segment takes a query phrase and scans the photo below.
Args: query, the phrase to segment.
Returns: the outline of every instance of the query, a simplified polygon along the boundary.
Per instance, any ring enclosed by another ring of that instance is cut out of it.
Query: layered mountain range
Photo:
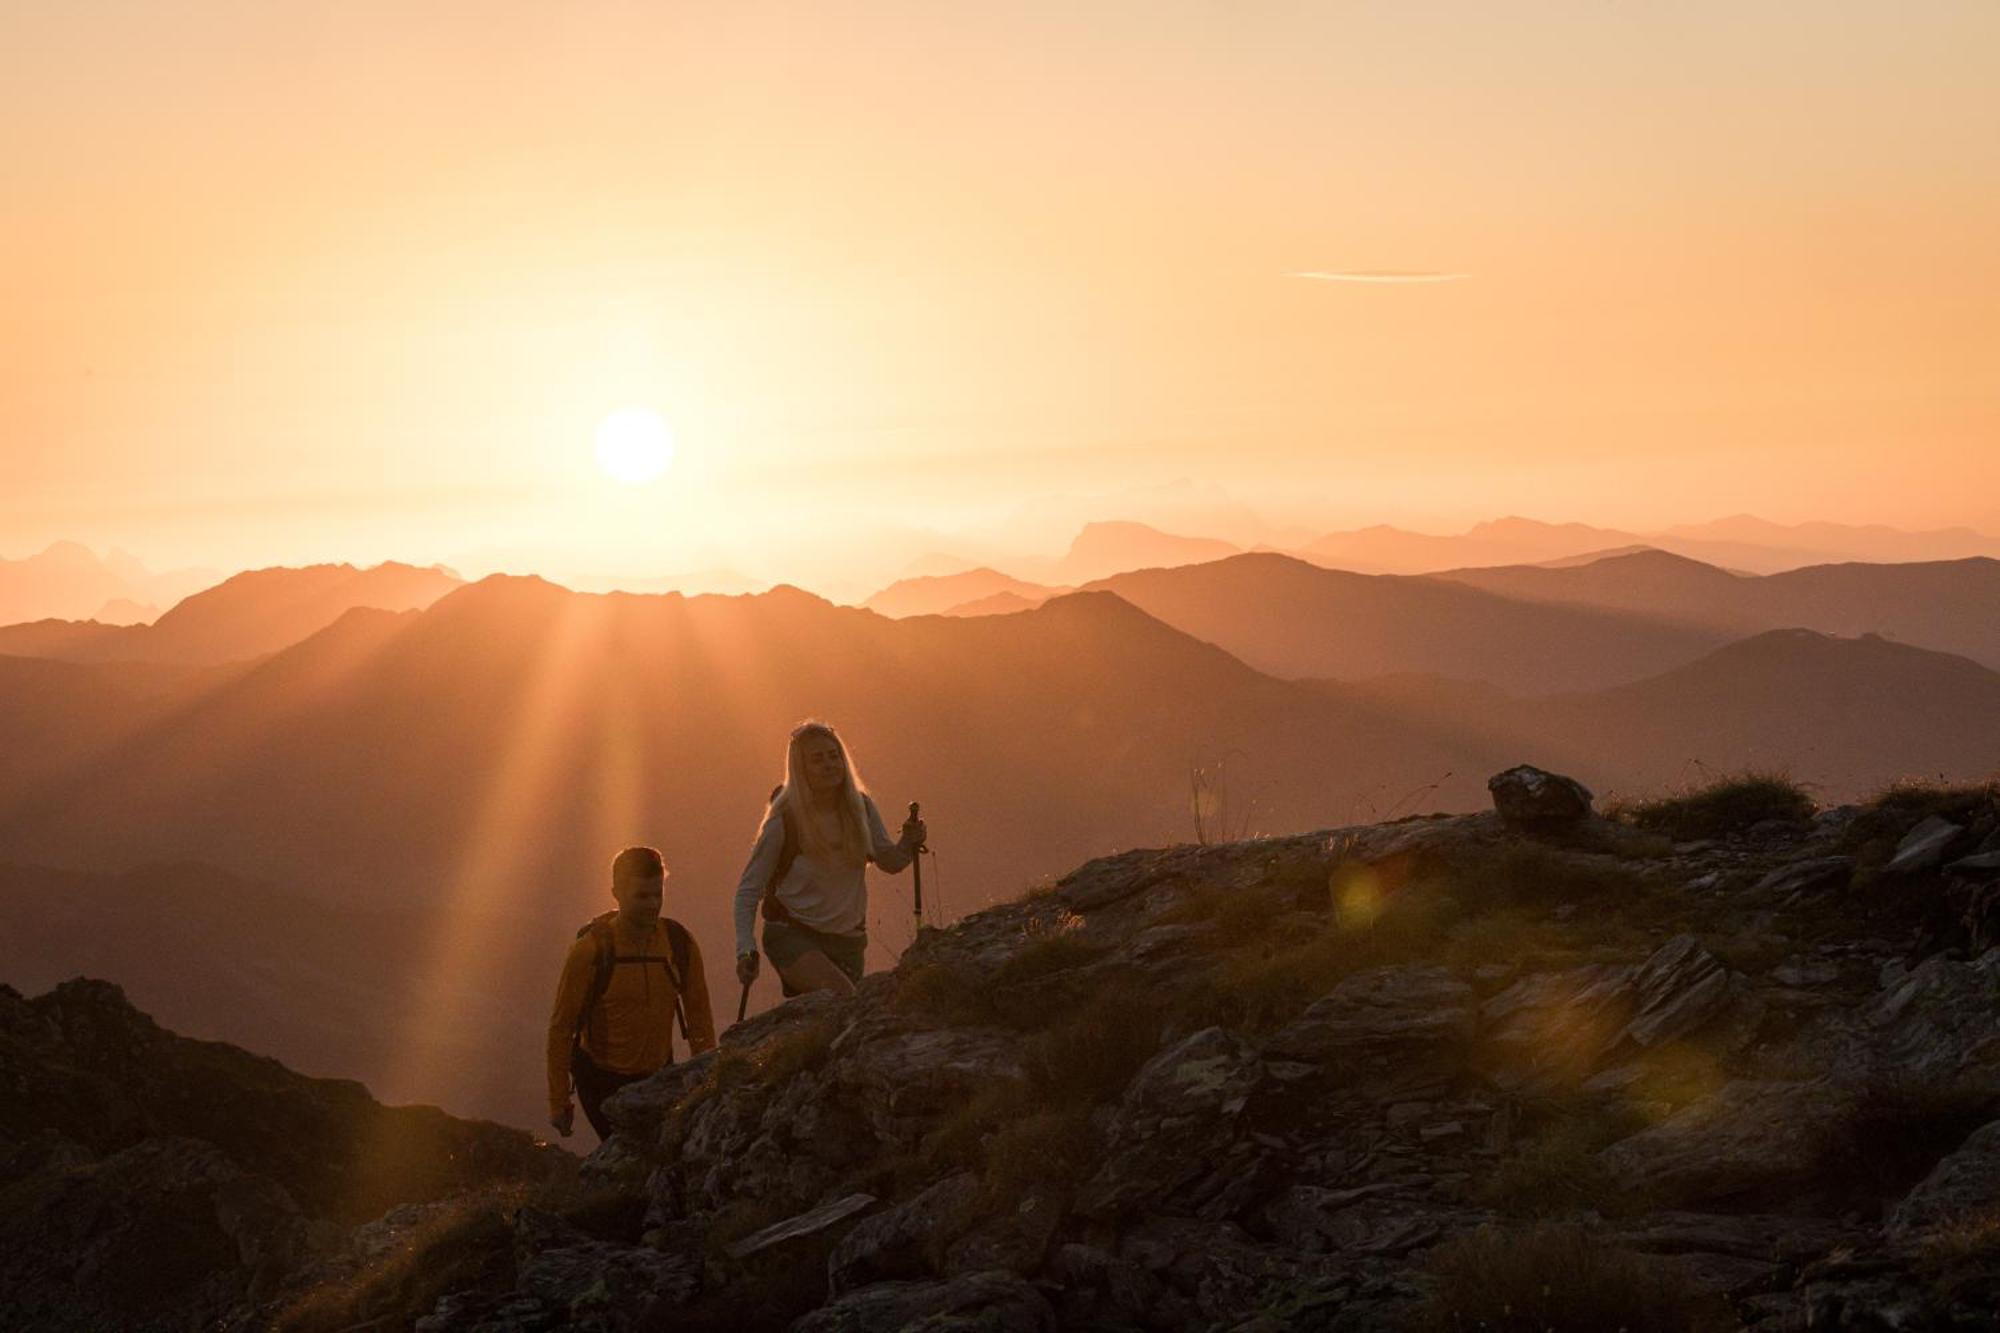
[[[814,714],[838,723],[890,819],[921,799],[938,857],[925,866],[932,919],[953,918],[1115,848],[1289,830],[1482,802],[1481,776],[1521,755],[1593,774],[1608,793],[1646,793],[1749,767],[1782,768],[1834,799],[1913,775],[1981,776],[1995,767],[2000,691],[1992,653],[1993,562],[1829,567],[1751,578],[1648,552],[1558,569],[1496,569],[1424,578],[1359,575],[1266,553],[1117,576],[1011,615],[889,617],[785,588],[743,597],[577,593],[540,580],[497,577],[458,587],[437,570],[325,568],[239,576],[108,648],[0,636],[0,844],[11,981],[54,981],[83,937],[131,964],[120,977],[172,1023],[273,1048],[317,1072],[365,1076],[390,1096],[436,1098],[498,1116],[531,1119],[535,1030],[568,931],[604,907],[608,857],[633,841],[661,846],[670,864],[669,905],[715,961],[734,952],[728,905],[792,724]],[[289,973],[260,932],[273,920],[311,937],[327,1011],[353,1022],[267,1026],[256,995]],[[887,964],[911,936],[906,882],[876,877],[872,966]],[[211,924],[212,956],[145,948],[193,912]],[[81,937],[65,900],[113,903]],[[251,926],[191,907],[208,885]]]

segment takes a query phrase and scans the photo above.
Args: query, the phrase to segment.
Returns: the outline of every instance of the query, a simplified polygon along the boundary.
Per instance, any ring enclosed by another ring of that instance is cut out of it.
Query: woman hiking
[[[921,819],[906,820],[899,840],[891,841],[879,813],[838,734],[827,724],[809,720],[792,731],[787,752],[785,780],[770,801],[734,898],[738,980],[747,988],[760,971],[753,925],[760,908],[765,919],[763,941],[788,996],[822,989],[850,995],[862,977],[867,940],[865,867],[871,862],[892,875],[910,864],[927,835]]]

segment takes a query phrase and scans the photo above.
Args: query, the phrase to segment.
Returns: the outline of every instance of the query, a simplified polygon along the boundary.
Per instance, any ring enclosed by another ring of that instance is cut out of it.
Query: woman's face
[[[827,737],[814,735],[804,742],[801,755],[808,784],[814,793],[823,794],[838,790],[846,780],[846,766],[841,748],[837,742]]]

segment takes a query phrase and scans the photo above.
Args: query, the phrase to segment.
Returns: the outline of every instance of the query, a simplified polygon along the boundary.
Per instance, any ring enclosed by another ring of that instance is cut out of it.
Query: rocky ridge
[[[1720,790],[1600,818],[1581,783],[1513,769],[1495,779],[1496,814],[1430,817],[1230,844],[1138,850],[1091,861],[1057,883],[922,936],[893,972],[870,976],[853,998],[802,997],[728,1030],[718,1052],[664,1070],[608,1104],[616,1129],[567,1191],[480,1192],[418,1205],[269,1261],[263,1287],[231,1291],[236,1327],[420,1329],[430,1333],[557,1329],[1432,1329],[1979,1329],[2000,1323],[2000,917],[1989,863],[2000,846],[1995,790],[1896,789],[1870,805],[1813,812],[1797,794]],[[201,1153],[156,1140],[120,1173],[205,1171]],[[73,1170],[50,1148],[38,1170]]]
[[[653,1281],[583,1310],[519,1288],[460,1297],[418,1324],[429,1333],[536,1328],[1048,1329],[1535,1328],[1963,1329],[1995,1327],[2000,1292],[2000,954],[1987,861],[2000,842],[1993,790],[1895,792],[1876,804],[1775,818],[1701,805],[1710,836],[1670,838],[1653,810],[1602,820],[1579,783],[1518,771],[1495,779],[1498,814],[1426,818],[1226,845],[1136,851],[1092,861],[1050,888],[923,936],[893,973],[870,977],[853,998],[804,997],[730,1030],[717,1053],[666,1070],[611,1101],[617,1133],[584,1166],[597,1185],[645,1207],[625,1245],[548,1250],[609,1265],[643,1254]]]

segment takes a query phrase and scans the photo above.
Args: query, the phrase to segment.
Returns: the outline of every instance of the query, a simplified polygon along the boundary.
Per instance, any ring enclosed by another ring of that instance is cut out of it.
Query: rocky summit
[[[1495,794],[1557,793],[1531,811],[1430,817],[1227,844],[1122,852],[921,939],[852,997],[803,996],[730,1029],[717,1052],[667,1069],[610,1100],[616,1132],[562,1188],[473,1188],[274,1255],[256,1291],[230,1287],[240,1317],[292,1329],[413,1327],[426,1333],[558,1329],[1028,1330],[1085,1329],[1963,1330],[2000,1327],[2000,917],[1990,863],[2000,846],[2000,805],[1992,788],[1896,787],[1869,805],[1820,810],[1788,783],[1755,778],[1599,814],[1582,783],[1514,771]],[[154,1134],[133,1151],[45,1146],[35,1178],[124,1182],[228,1172],[209,1148]],[[272,1165],[263,1178],[311,1194]]]

